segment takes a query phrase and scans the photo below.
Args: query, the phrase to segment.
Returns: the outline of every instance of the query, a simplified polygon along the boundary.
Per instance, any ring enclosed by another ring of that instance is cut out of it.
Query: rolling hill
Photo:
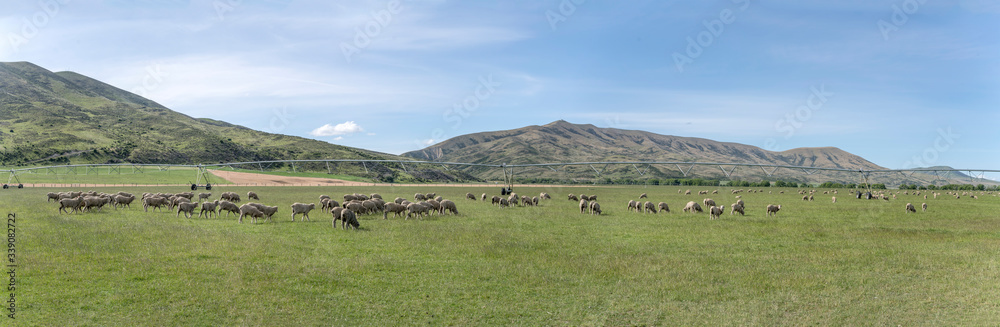
[[[517,129],[469,134],[455,137],[421,150],[407,152],[402,155],[422,160],[479,163],[498,163],[521,164],[612,161],[709,162],[783,165],[860,170],[879,170],[886,169],[858,156],[834,147],[798,148],[780,152],[772,152],[754,146],[697,138],[663,135],[643,131],[596,127],[588,124],[574,124],[561,120],[540,126],[529,126]],[[739,169],[733,177],[746,180],[779,179],[790,181],[818,183],[830,181],[846,183],[857,183],[863,181],[858,174],[834,172],[811,174],[802,171],[782,169],[772,178],[759,169]],[[597,167],[569,166],[559,172],[543,169],[532,170],[530,174],[559,179],[594,178]],[[649,177],[668,178],[684,177],[682,172],[673,165],[654,165],[649,168]],[[916,174],[912,176],[878,176],[888,184],[911,183],[928,183],[933,179],[930,175]],[[635,171],[644,168],[625,165],[615,165],[602,172],[602,176],[610,178],[625,176],[640,177]],[[725,179],[725,175],[719,167],[700,166],[694,169],[698,176]],[[502,171],[477,168],[466,168],[472,173],[487,179],[501,179]]]
[[[397,156],[293,136],[262,132],[216,120],[194,118],[171,110],[153,101],[74,72],[52,72],[28,62],[0,63],[0,166],[9,166],[106,163],[142,163],[183,164],[296,159],[401,159]],[[377,165],[369,168],[384,177],[392,176],[394,180],[422,180],[392,168]],[[473,177],[431,172],[426,180],[466,180]],[[347,167],[363,172],[363,167]]]

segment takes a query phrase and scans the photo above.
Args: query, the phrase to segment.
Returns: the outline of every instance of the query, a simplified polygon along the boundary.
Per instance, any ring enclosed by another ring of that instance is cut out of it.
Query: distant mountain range
[[[748,145],[619,129],[574,124],[560,120],[546,125],[458,136],[427,148],[398,156],[292,136],[262,132],[216,120],[190,117],[171,110],[153,101],[74,72],[52,72],[28,62],[0,63],[0,166],[47,165],[73,163],[147,163],[186,164],[291,159],[407,159],[493,164],[506,163],[515,164],[604,161],[695,161],[766,164],[869,170],[885,169],[860,157],[833,147],[803,148],[774,152]],[[438,181],[495,180],[503,176],[499,169],[465,168],[442,171],[431,169],[406,171],[393,165],[369,167],[382,180],[405,181],[434,180]],[[810,175],[800,171],[782,171],[770,178],[760,170],[740,169],[733,178],[778,180],[859,182],[857,174],[839,173]],[[541,170],[521,172],[545,177],[573,179],[595,177],[590,167],[570,167],[561,171]],[[648,168],[646,177],[682,177],[678,168],[655,165]],[[602,176],[638,176],[630,166],[618,165],[607,169]],[[927,184],[929,176],[918,174],[910,177],[891,177],[889,183],[915,182]],[[724,177],[721,169],[699,167],[694,172],[701,177]],[[969,177],[957,173],[945,176],[950,180]]]

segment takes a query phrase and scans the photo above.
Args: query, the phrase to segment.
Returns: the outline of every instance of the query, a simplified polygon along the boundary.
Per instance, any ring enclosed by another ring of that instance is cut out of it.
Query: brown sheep
[[[491,204],[496,205],[500,205],[501,199],[499,196],[493,196],[492,199]]]
[[[471,193],[467,193],[466,196],[467,199],[475,201],[477,199],[475,195]]]
[[[767,216],[771,216],[772,214],[776,217],[778,211],[781,209],[781,205],[771,205],[769,204],[766,208],[766,214]]]
[[[574,201],[578,201],[580,200],[576,195],[572,194],[568,194],[568,200]]]
[[[356,214],[350,210],[344,210],[341,214],[341,219],[342,223],[344,229],[353,228],[356,230],[360,227]]]
[[[342,212],[347,209],[345,209],[341,207],[335,207],[331,209],[330,210],[330,214],[331,212],[333,218],[332,225],[335,228],[337,228],[337,221],[341,219],[342,217]]]
[[[716,206],[716,202],[712,199],[711,198],[707,198],[703,200],[703,204],[707,207],[709,207]]]
[[[906,213],[910,213],[911,212],[915,213],[916,212],[915,207],[911,204],[913,203],[908,203],[905,205],[905,209]]]
[[[587,200],[581,199],[579,203],[579,208],[581,213],[585,213],[589,208],[589,203]]]

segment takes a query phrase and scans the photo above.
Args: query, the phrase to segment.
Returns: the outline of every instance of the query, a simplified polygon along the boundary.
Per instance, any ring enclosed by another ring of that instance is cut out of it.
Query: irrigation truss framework
[[[441,166],[446,171],[454,167],[478,167],[503,170],[504,182],[508,187],[513,185],[515,170],[548,169],[554,172],[565,172],[567,167],[589,166],[596,177],[600,177],[609,166],[616,165],[631,166],[640,177],[645,176],[653,165],[675,167],[684,177],[688,177],[695,166],[718,167],[727,178],[731,178],[738,168],[755,170],[759,168],[764,175],[771,177],[780,169],[801,171],[809,176],[819,172],[833,172],[856,173],[867,183],[873,173],[900,174],[906,178],[918,173],[923,173],[941,177],[943,173],[957,172],[964,173],[970,178],[970,182],[985,181],[995,182],[985,178],[985,173],[996,173],[1000,170],[984,169],[919,168],[911,169],[877,169],[873,170],[744,163],[691,162],[673,161],[610,161],[520,164],[491,164],[406,160],[336,159],[315,159],[311,160],[281,160],[237,162],[210,164],[134,164],[130,163],[66,165],[6,169],[9,175],[5,188],[16,183],[21,186],[19,175],[30,174],[78,174],[81,169],[87,174],[93,173],[98,174],[106,169],[107,174],[122,174],[124,170],[133,173],[142,173],[146,170],[168,170],[172,168],[196,168],[198,172],[196,177],[199,184],[208,177],[207,169],[218,168],[252,167],[263,171],[275,165],[288,165],[296,172],[297,165],[309,163],[325,163],[328,172],[332,173],[331,164],[346,163],[360,164],[367,174],[371,174],[370,165],[381,164],[396,164],[406,172],[421,165]]]

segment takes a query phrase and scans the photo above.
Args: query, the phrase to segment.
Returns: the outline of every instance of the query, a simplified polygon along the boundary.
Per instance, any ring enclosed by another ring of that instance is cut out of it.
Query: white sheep
[[[185,202],[177,204],[177,217],[183,212],[186,218],[190,218],[193,216],[193,212],[198,206],[198,202]]]
[[[292,221],[294,221],[295,216],[300,213],[303,214],[303,220],[309,220],[308,213],[316,207],[314,203],[307,204],[301,203],[295,203],[291,205],[292,213]]]

